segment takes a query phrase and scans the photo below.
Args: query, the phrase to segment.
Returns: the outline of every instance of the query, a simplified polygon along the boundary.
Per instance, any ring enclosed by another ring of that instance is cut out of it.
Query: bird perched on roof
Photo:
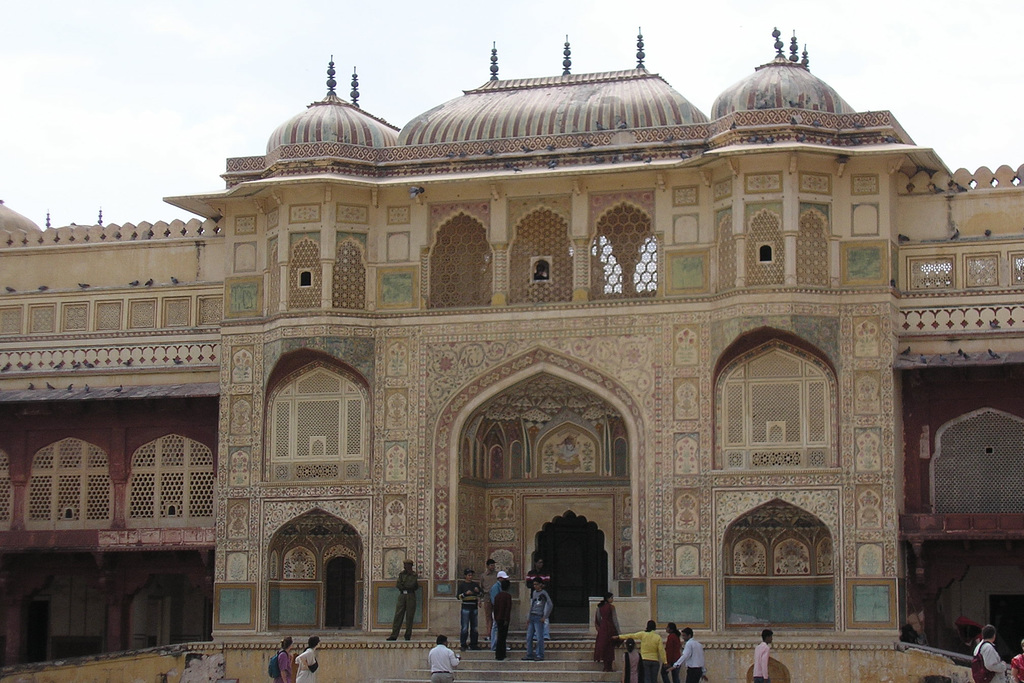
[[[0,372],[7,372],[12,367],[12,363],[8,362],[1,369],[0,367]]]
[[[38,291],[46,291],[50,288],[49,287],[45,285],[41,285],[38,287]]]
[[[140,281],[138,280],[134,280],[128,283],[128,284],[133,287],[135,287],[139,285],[140,283]]]
[[[952,241],[958,239],[960,235],[960,232],[958,228],[954,228],[952,233],[949,239]]]
[[[1000,324],[998,320],[994,319],[989,322],[990,329],[1000,329]]]
[[[179,280],[175,277],[173,276],[172,275],[170,279],[173,285],[174,284],[179,284]]]
[[[5,288],[8,293],[13,293],[17,291],[16,289],[10,286],[6,286]]]
[[[145,286],[149,287],[153,285],[154,284],[154,280],[152,277],[145,282]]]
[[[90,287],[91,285],[87,283],[78,283],[79,288],[84,289],[86,289]]]
[[[616,128],[621,129],[626,129],[628,126],[625,120],[620,120],[617,124]]]
[[[906,356],[910,354],[911,348],[909,346],[901,352],[900,353],[901,356]]]
[[[999,354],[995,352],[990,349],[987,349],[987,352],[990,358],[996,359],[1000,358]]]
[[[901,243],[905,243],[909,241],[910,239],[909,237],[903,234],[898,234],[898,242]]]
[[[34,384],[32,383],[30,383],[27,388],[30,390],[34,390],[35,388]]]
[[[53,390],[57,388],[55,387],[48,382],[45,383],[47,389]]]

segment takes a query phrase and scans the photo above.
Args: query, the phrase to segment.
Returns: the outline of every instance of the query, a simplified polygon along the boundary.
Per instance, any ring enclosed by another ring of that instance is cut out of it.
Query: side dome
[[[41,228],[27,217],[7,207],[1,199],[0,202],[0,230],[9,231],[14,231],[21,230],[27,232],[42,232]]]
[[[809,72],[806,49],[801,60],[797,56],[796,37],[790,47],[791,54],[788,58],[782,54],[782,42],[778,40],[778,30],[773,33],[776,38],[776,56],[772,61],[756,68],[754,73],[735,83],[720,94],[714,102],[711,115],[714,120],[737,111],[792,108],[841,114],[855,113],[854,109],[830,86]]]
[[[522,138],[574,133],[583,133],[616,128],[645,128],[683,125],[708,122],[708,118],[659,76],[639,69],[587,74],[565,74],[560,76],[530,79],[492,80],[420,115],[405,125],[398,137],[398,145],[412,145]]]
[[[307,109],[277,127],[267,142],[267,155],[285,145],[328,142],[378,148],[395,145],[398,129],[387,122],[364,111],[358,106],[357,76],[353,74],[352,104],[343,100],[335,94],[334,65],[332,60],[328,69],[328,92],[323,100],[310,104]]]

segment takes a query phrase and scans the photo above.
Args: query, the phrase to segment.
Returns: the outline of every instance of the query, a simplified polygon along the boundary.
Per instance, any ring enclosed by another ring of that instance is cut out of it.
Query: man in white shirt
[[[773,639],[773,631],[770,629],[764,629],[761,634],[762,641],[755,649],[753,670],[752,674],[753,678],[753,683],[770,683],[769,674],[770,645]]]
[[[980,654],[986,670],[994,673],[1004,673],[1008,667],[1007,663],[1003,661],[996,649],[994,644],[997,632],[995,627],[990,624],[984,626],[981,633],[981,641],[974,650],[973,654],[977,656]]]
[[[689,626],[680,631],[685,644],[680,658],[674,663],[673,668],[678,669],[685,667],[686,674],[685,683],[700,683],[705,664],[703,649],[702,645],[693,637],[693,631]]]
[[[428,658],[431,674],[431,683],[454,683],[454,669],[459,665],[459,658],[446,644],[448,638],[444,635],[437,635],[436,646],[429,651]]]

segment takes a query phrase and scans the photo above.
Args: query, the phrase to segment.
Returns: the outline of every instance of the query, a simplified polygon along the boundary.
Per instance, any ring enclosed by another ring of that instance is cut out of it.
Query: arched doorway
[[[335,557],[327,562],[325,573],[325,619],[324,626],[328,628],[339,628],[354,627],[356,623],[357,592],[356,588],[357,568],[354,560],[348,557]]]
[[[544,525],[536,538],[536,550],[533,555],[533,562],[542,557],[546,574],[551,575],[551,583],[547,589],[554,605],[551,617],[551,623],[587,623],[589,619],[589,597],[600,596],[608,589],[608,556],[605,546],[605,535],[594,523],[570,511]]]
[[[723,544],[726,626],[781,625],[804,627],[835,627],[834,549],[832,536],[827,526],[813,514],[792,504],[776,499],[757,507],[735,520],[726,531]]]
[[[630,480],[632,455],[630,423],[622,412],[623,406],[584,381],[560,375],[555,367],[551,371],[524,372],[520,378],[482,401],[466,416],[459,431],[457,513],[458,552],[455,566],[482,569],[487,558],[514,576],[524,576],[532,565],[539,529],[569,510],[591,522],[601,541],[587,541],[602,553],[599,567],[600,588],[595,588],[597,578],[584,579],[578,570],[570,574],[584,583],[577,587],[558,586],[569,598],[576,611],[556,608],[555,619],[574,623],[587,621],[587,596],[608,591],[608,581],[632,579],[630,569],[632,509]]]
[[[361,622],[362,582],[362,541],[356,529],[337,517],[318,509],[305,513],[284,524],[271,538],[269,552],[269,599],[268,627],[277,629],[300,628],[305,629],[355,627]]]

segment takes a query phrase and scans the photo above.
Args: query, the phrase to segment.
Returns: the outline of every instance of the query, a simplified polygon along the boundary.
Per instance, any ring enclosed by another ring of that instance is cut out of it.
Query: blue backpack
[[[279,660],[279,655],[285,650],[280,650],[273,655],[268,664],[268,673],[271,678],[276,679],[281,677],[281,672]]]

